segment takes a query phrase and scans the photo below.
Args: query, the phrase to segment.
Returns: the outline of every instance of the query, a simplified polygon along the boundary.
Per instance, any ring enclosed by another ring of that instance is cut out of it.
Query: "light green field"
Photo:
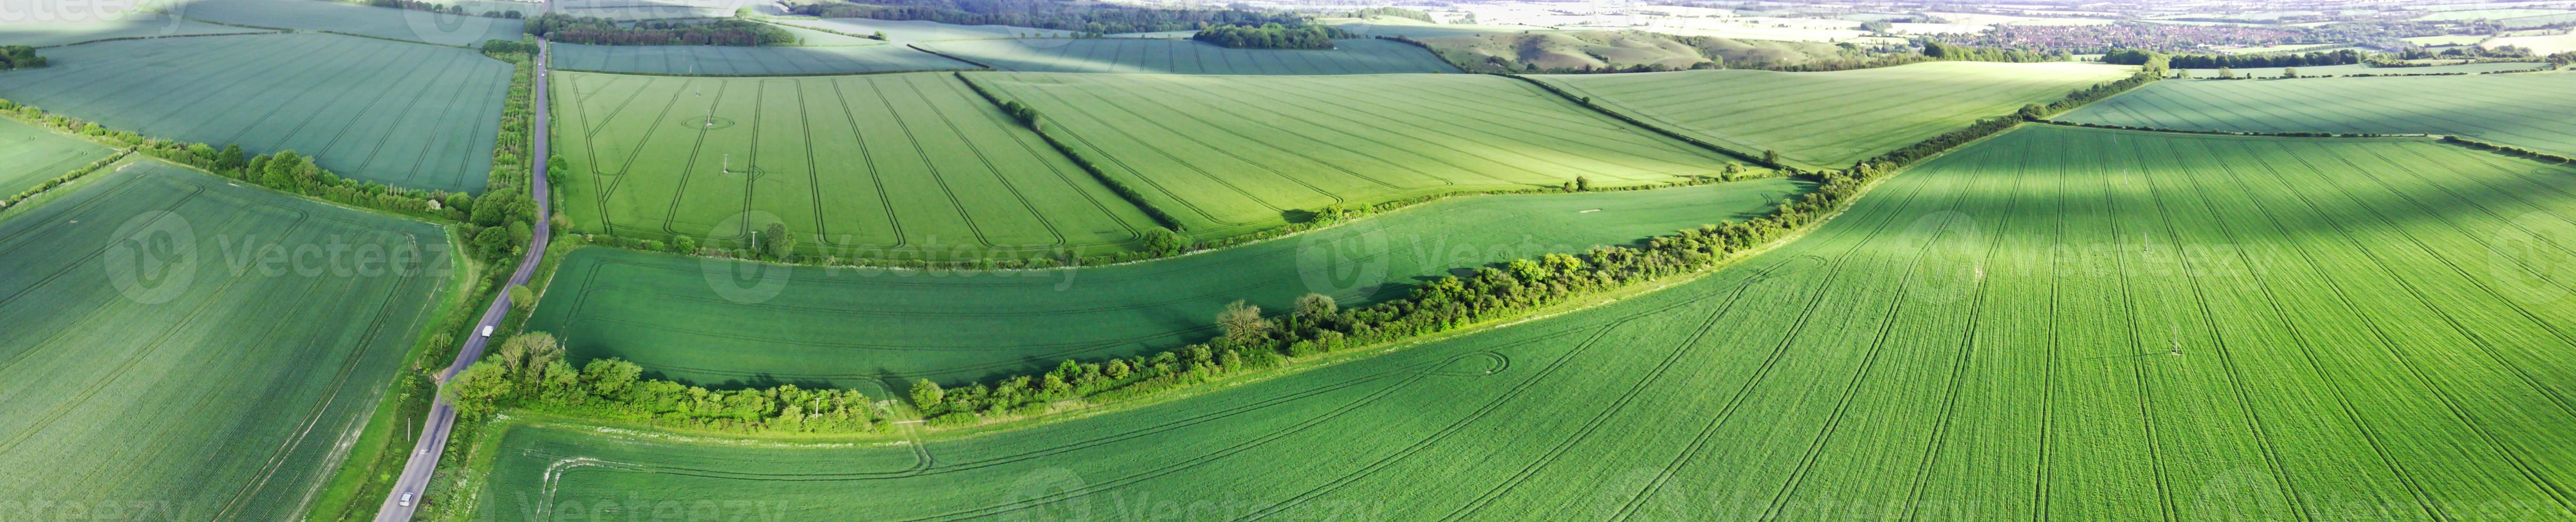
[[[573,166],[559,188],[576,229],[658,240],[684,235],[701,240],[737,240],[773,219],[785,221],[809,254],[874,259],[960,256],[971,259],[1047,255],[1069,248],[1094,256],[1130,250],[1154,221],[946,73],[784,78],[685,78],[565,72],[554,76],[557,97],[556,148]],[[750,219],[726,221],[746,212],[763,213]]]
[[[710,18],[735,16],[740,8],[752,8],[766,13],[766,4],[729,0],[556,0],[548,3],[549,12],[579,16],[609,18],[623,20],[674,18]]]
[[[511,75],[509,64],[466,50],[328,34],[261,34],[102,42],[46,50],[51,66],[0,73],[0,97],[139,134],[222,146],[236,143],[253,155],[293,149],[345,177],[423,190],[480,191],[488,179],[501,109]]]
[[[2478,9],[2476,10],[2457,10],[2433,12],[2417,18],[2417,20],[2436,21],[2496,20],[2548,15],[2576,14],[2576,11],[2552,9]]]
[[[11,118],[0,117],[0,199],[14,195],[109,155],[114,151],[104,146],[23,123]]]
[[[2411,67],[2374,67],[2362,64],[2296,67],[2302,77],[2337,76],[2363,74],[2386,75],[2411,75],[2454,73],[2464,73],[2473,74],[2496,71],[2519,71],[2546,68],[2548,64],[2533,62],[2489,62]],[[2269,67],[2265,68],[2235,68],[2230,71],[2239,78],[2272,78],[2284,75],[2286,67]],[[2207,80],[2219,78],[2218,69],[2184,69],[2189,71],[2193,79]]]
[[[1070,36],[1069,31],[1001,25],[960,25],[917,20],[883,20],[859,18],[825,18],[821,19],[773,19],[768,21],[778,24],[822,29],[847,34],[866,35],[881,31],[887,35],[890,41],[902,43],[943,40],[1009,38],[1028,36],[1037,37]]]
[[[632,46],[551,44],[552,66],[560,70],[661,74],[749,76],[766,75],[805,75],[963,69],[972,69],[976,66],[897,45],[785,46],[754,47],[732,46]]]
[[[2576,10],[2551,14],[2519,17],[2496,20],[2499,25],[2506,28],[2536,28],[2548,26],[2559,26],[2563,28],[2565,23],[2576,22]]]
[[[523,28],[522,20],[433,13],[425,11],[377,7],[333,0],[149,0],[146,4],[182,18],[229,24],[308,31],[325,31],[454,46],[472,46],[491,39],[516,40],[520,38]]]
[[[1447,200],[1290,238],[1148,263],[1064,270],[989,272],[936,272],[766,267],[610,249],[583,249],[567,259],[528,328],[557,334],[577,359],[614,356],[634,361],[667,377],[706,385],[792,383],[808,386],[852,387],[880,380],[899,388],[923,377],[951,383],[1043,370],[1067,358],[1094,359],[1156,352],[1214,336],[1211,318],[1231,300],[1246,299],[1277,315],[1307,292],[1328,294],[1347,307],[1402,296],[1423,279],[1506,259],[1585,250],[1597,244],[1624,244],[1687,227],[1754,217],[1803,189],[1801,183],[1775,179],[1646,191],[1477,197]]]
[[[2576,32],[2567,32],[2562,34],[2544,35],[2514,36],[2493,39],[2492,43],[2496,45],[2512,45],[2529,49],[2536,53],[2549,54],[2576,51]]]
[[[969,73],[970,77],[1002,97],[1034,105],[1053,134],[1182,223],[1191,238],[1206,240],[1280,226],[1290,214],[1336,205],[1354,207],[1422,195],[1466,191],[1557,187],[1581,176],[1602,187],[1663,183],[1719,173],[1730,158],[1624,124],[1515,79],[1476,75],[1232,76]]]
[[[2417,140],[2308,140],[2169,135],[2036,126],[2010,133],[1900,174],[1809,236],[1697,282],[1606,306],[1137,408],[984,436],[820,451],[703,446],[664,440],[604,440],[578,431],[512,430],[485,485],[481,515],[563,520],[627,510],[735,501],[746,517],[900,519],[990,517],[1136,519],[1178,512],[1197,518],[1712,520],[1758,519],[2115,520],[2563,519],[2576,515],[2559,492],[2576,480],[2576,364],[2566,360],[2576,319],[2566,271],[2576,237],[2576,171]],[[2554,265],[2548,280],[2518,270]]]
[[[950,41],[918,44],[923,48],[977,62],[1005,71],[1048,72],[1268,75],[1312,75],[1458,72],[1456,68],[1421,48],[1399,42],[1369,39],[1335,40],[1336,50],[1235,49],[1184,39],[1117,38],[1113,39],[1027,39]]]
[[[299,517],[393,379],[418,333],[442,301],[451,279],[418,271],[449,268],[446,233],[432,225],[310,202],[148,160],[85,178],[62,196],[0,218],[0,290],[0,390],[0,483],[11,518],[75,519],[93,517],[169,520],[281,520]]]
[[[1652,73],[1532,76],[1636,118],[1752,155],[1776,149],[1785,164],[1802,168],[1839,168],[1967,125],[1976,120],[2009,114],[2028,103],[2049,103],[2064,97],[2066,92],[2127,76],[2134,68],[2083,63],[2043,63],[1933,62],[1853,71],[1795,73],[1748,70],[1714,70]]]
[[[2576,98],[2576,76],[2556,74],[2517,74],[2412,78],[2345,78],[2263,81],[2158,82],[2062,115],[2066,121],[2173,129],[2275,132],[2397,133],[2456,134],[2481,140],[2576,155],[2576,106],[2563,101]]]
[[[2444,35],[2440,36],[2411,37],[2400,39],[2408,43],[2426,46],[2451,45],[2464,45],[2475,44],[2487,38],[2487,35]]]
[[[268,32],[264,30],[211,24],[192,20],[177,19],[149,12],[122,13],[114,20],[0,22],[0,45],[54,46],[111,39]]]

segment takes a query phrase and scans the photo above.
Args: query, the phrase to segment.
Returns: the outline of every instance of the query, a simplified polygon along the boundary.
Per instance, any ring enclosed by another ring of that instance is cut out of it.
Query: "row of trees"
[[[0,70],[42,67],[47,65],[47,59],[37,54],[34,47],[25,45],[0,46]]]
[[[2258,68],[2339,65],[2361,63],[2366,57],[2361,51],[2350,49],[2293,54],[2260,54],[2238,55],[2210,54],[2168,54],[2136,49],[2124,49],[2105,54],[2100,61],[2105,63],[2128,65],[2151,65],[2159,63],[2172,68],[2230,68],[2243,67]]]
[[[885,427],[872,399],[854,390],[808,390],[792,385],[736,390],[714,390],[662,380],[644,380],[639,365],[616,358],[593,359],[577,369],[565,360],[561,342],[543,331],[512,336],[490,355],[459,373],[447,392],[461,414],[479,419],[505,406],[558,413],[644,422],[655,425],[743,432],[774,431],[797,432],[866,432]]]
[[[801,3],[790,8],[794,14],[830,18],[865,18],[889,20],[918,20],[967,25],[1006,25],[1096,34],[1198,30],[1223,25],[1257,26],[1272,23],[1287,25],[1303,24],[1305,18],[1295,13],[1234,9],[1166,9],[1097,2],[1061,2],[1053,0],[872,0],[864,4],[839,2]]]
[[[1427,12],[1416,10],[1390,6],[1388,7],[1374,7],[1358,9],[1348,15],[1352,18],[1366,18],[1374,16],[1381,16],[1412,19],[1435,24],[1439,22]]]
[[[462,4],[443,4],[413,0],[367,0],[366,4],[371,6],[463,15],[468,13]],[[498,10],[487,10],[479,16],[494,18],[519,19],[525,14],[515,9],[506,11]]]
[[[1042,116],[1032,107],[1013,100],[1004,100],[961,72],[953,73],[956,78],[970,87],[972,91],[1009,114],[1039,136],[1047,143],[1112,191],[1154,219],[1166,232],[1183,230],[1181,224],[1174,216],[1152,204],[1138,191],[1118,179],[1109,175],[1086,157],[1045,131],[1041,124]]]
[[[741,19],[691,20],[650,20],[623,22],[611,18],[584,17],[547,13],[528,20],[525,31],[557,42],[604,45],[703,45],[736,46],[793,45],[801,42],[795,35],[779,27]]]
[[[2040,52],[2024,50],[1947,44],[1935,41],[1925,41],[1921,54],[1933,60],[1964,61],[2007,62],[2017,63],[2059,61],[2066,59],[2067,55],[2062,52]]]
[[[1320,25],[1285,26],[1273,23],[1255,27],[1230,25],[1205,28],[1194,34],[1191,39],[1230,48],[1281,49],[1334,49],[1333,39],[1353,36],[1340,30]]]

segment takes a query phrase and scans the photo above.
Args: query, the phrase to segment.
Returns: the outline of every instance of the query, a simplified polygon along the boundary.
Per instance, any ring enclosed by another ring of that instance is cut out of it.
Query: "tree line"
[[[1418,20],[1435,24],[1439,22],[1428,13],[1423,11],[1389,6],[1391,7],[1374,7],[1358,9],[1348,15],[1352,18],[1367,18],[1373,16],[1383,16]]]
[[[463,416],[480,419],[504,407],[517,407],[553,413],[642,422],[651,425],[742,432],[868,432],[885,426],[871,399],[856,390],[804,389],[791,384],[757,389],[715,390],[664,380],[643,379],[641,366],[616,358],[594,359],[576,368],[566,360],[559,339],[542,331],[512,336],[495,351],[458,374],[446,392]]]
[[[1193,40],[1209,43],[1229,48],[1279,49],[1334,49],[1333,39],[1356,37],[1341,30],[1320,25],[1308,24],[1294,27],[1271,23],[1255,27],[1230,25],[1209,27],[1200,30],[1192,36]]]
[[[34,47],[25,45],[0,46],[0,70],[43,67],[48,64],[47,59],[37,54]]]
[[[2061,51],[2047,53],[2026,50],[1946,44],[1938,41],[1925,41],[1921,54],[1932,60],[2004,62],[2018,63],[2060,61],[2068,56]]]
[[[462,4],[443,4],[413,0],[368,0],[364,3],[370,6],[464,15],[469,13]],[[520,19],[524,17],[523,12],[513,9],[508,11],[496,10],[485,10],[480,16],[493,18]]]
[[[888,20],[917,20],[966,25],[1004,25],[1070,31],[1095,35],[1114,33],[1180,31],[1198,30],[1221,25],[1257,26],[1272,23],[1292,25],[1305,23],[1303,16],[1294,13],[1237,9],[1167,9],[1094,2],[1060,2],[1052,0],[872,0],[866,4],[831,2],[797,4],[790,9],[793,14],[831,18],[864,18]]]
[[[2124,49],[2105,54],[2100,61],[2104,63],[2127,65],[2150,65],[2161,63],[2166,67],[2198,69],[2221,68],[2258,68],[2339,65],[2362,63],[2365,57],[2361,51],[2350,49],[2312,52],[2300,54],[2262,54],[2240,55],[2206,54],[2168,54],[2136,49]]]
[[[776,26],[740,19],[690,20],[649,20],[622,22],[615,19],[546,13],[528,20],[524,31],[558,42],[601,45],[692,45],[747,46],[793,45],[801,42],[794,34]]]

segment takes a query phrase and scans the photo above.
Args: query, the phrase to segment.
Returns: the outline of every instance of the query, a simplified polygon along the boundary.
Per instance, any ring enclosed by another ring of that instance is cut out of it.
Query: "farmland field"
[[[510,65],[472,51],[330,34],[257,34],[101,42],[46,50],[52,66],[0,73],[0,97],[139,134],[222,146],[235,143],[254,155],[293,149],[345,177],[416,189],[480,192],[488,177],[501,108],[511,74]]]
[[[159,520],[280,520],[297,518],[398,371],[417,334],[447,294],[451,279],[420,271],[446,268],[447,234],[433,225],[315,203],[165,164],[143,160],[85,178],[58,198],[12,212],[0,225],[0,301],[0,390],[0,473],[0,494],[17,518],[52,518],[71,513]]]
[[[148,4],[183,18],[228,24],[310,31],[324,31],[454,46],[471,46],[491,39],[518,40],[523,28],[522,20],[459,15],[370,6],[332,0],[151,0]]]
[[[1180,512],[1207,519],[1258,517],[1386,520],[1544,518],[2078,520],[2571,518],[2565,485],[2576,484],[2576,366],[2563,357],[2575,319],[2567,269],[2576,236],[2576,171],[2414,139],[2326,140],[2173,135],[2030,126],[1935,160],[1893,179],[1810,236],[1699,281],[1581,313],[1436,342],[1116,413],[1064,419],[1008,434],[832,449],[717,447],[552,429],[514,429],[502,441],[479,514],[518,519],[614,516],[638,497],[675,506],[732,502],[748,517],[913,519],[1009,516],[1133,519]]]
[[[2548,64],[2533,62],[2491,62],[2479,63],[2424,66],[2418,67],[2375,67],[2359,64],[2296,67],[2302,76],[2309,77],[2367,74],[2382,75],[2414,74],[2465,73],[2473,74],[2496,71],[2519,71],[2548,68]],[[2269,78],[2282,76],[2287,68],[2281,67],[2261,68],[2235,68],[2230,71],[2238,77]],[[2218,79],[2218,69],[2187,69],[2194,79]]]
[[[125,14],[114,20],[0,22],[0,45],[54,46],[111,39],[193,35],[269,32],[265,30],[219,25],[191,20],[177,19],[153,13],[137,12]]]
[[[1070,36],[1069,31],[1000,25],[960,25],[918,20],[883,20],[859,18],[823,18],[819,19],[774,19],[768,21],[778,24],[822,29],[847,34],[870,34],[880,31],[884,32],[892,42],[915,42],[943,40],[1010,38],[1025,36]]]
[[[1336,50],[1235,49],[1184,39],[1118,38],[1114,39],[1028,39],[951,41],[919,44],[922,48],[986,64],[1004,71],[1051,72],[1199,74],[1268,75],[1305,75],[1457,72],[1456,68],[1421,48],[1399,42],[1369,39],[1335,40]]]
[[[1210,317],[1232,300],[1245,299],[1276,314],[1305,292],[1329,294],[1348,307],[1400,296],[1414,284],[1452,269],[1550,253],[1577,252],[1597,244],[1623,244],[1682,228],[1754,216],[1801,190],[1800,183],[1775,179],[1645,191],[1476,197],[1446,200],[1284,239],[1147,263],[1063,270],[984,272],[932,272],[774,267],[597,248],[580,250],[568,257],[528,328],[558,334],[576,359],[617,356],[670,378],[707,385],[783,382],[841,387],[931,378],[950,383],[1042,369],[1066,358],[1091,359],[1159,351],[1214,335]],[[758,281],[774,276],[774,294]]]
[[[0,118],[0,198],[14,195],[111,154],[111,149],[88,141],[26,124],[10,118]]]
[[[2067,91],[2127,76],[2133,68],[2095,64],[2065,63],[2012,64],[1975,62],[1934,62],[1854,71],[1793,73],[1747,70],[1719,70],[1648,73],[1532,76],[1631,116],[1749,154],[1777,149],[1784,163],[1801,168],[1839,168],[1965,126],[1977,119],[2009,114],[2027,103],[2047,103],[2062,98]]]
[[[967,257],[1030,257],[1074,249],[1090,256],[1128,250],[1154,221],[946,73],[791,78],[683,78],[565,72],[555,76],[559,154],[572,163],[562,182],[564,209],[580,230],[660,240],[686,235],[701,240],[738,240],[763,223],[727,220],[748,211],[766,214],[755,221],[783,220],[812,254],[878,259],[976,253]]]
[[[2176,129],[2277,132],[2398,133],[2456,134],[2481,140],[2576,155],[2576,105],[2559,102],[2576,97],[2576,76],[2557,74],[2511,74],[2414,78],[2344,78],[2261,81],[2157,82],[2065,114],[2066,121]]]
[[[1206,240],[1280,226],[1291,214],[1336,205],[1354,207],[1422,195],[1463,191],[1554,187],[1584,177],[1601,186],[1647,185],[1717,174],[1730,158],[1625,124],[1517,80],[1483,75],[1239,76],[968,73],[970,77],[1002,97],[1035,106],[1053,134],[1183,224],[1189,237]]]
[[[561,70],[655,74],[742,75],[801,75],[959,69],[972,69],[976,66],[898,45],[783,46],[755,47],[725,46],[632,46],[552,44],[552,66]]]

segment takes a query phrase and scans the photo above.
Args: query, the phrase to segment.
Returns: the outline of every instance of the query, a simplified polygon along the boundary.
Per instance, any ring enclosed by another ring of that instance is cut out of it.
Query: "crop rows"
[[[637,46],[552,44],[552,66],[562,70],[679,75],[748,76],[770,75],[779,76],[971,69],[973,65],[898,45],[741,47],[735,46]]]
[[[51,501],[61,508],[19,505],[51,514],[74,508],[126,510],[166,519],[291,519],[328,474],[339,444],[363,423],[448,284],[436,274],[395,272],[389,256],[359,261],[362,252],[445,255],[444,234],[430,225],[318,205],[147,160],[95,176],[62,198],[24,210],[0,227],[0,259],[19,269],[0,276],[0,329],[26,333],[0,340],[0,382],[16,392],[0,399],[11,414],[0,422],[0,495],[24,501]],[[269,246],[313,250],[304,261],[273,265],[258,260]]]
[[[882,259],[926,255],[989,257],[1051,255],[1066,249],[1095,252],[1128,249],[1152,221],[947,74],[907,74],[822,78],[675,78],[566,72],[556,78],[557,91],[566,93],[559,136],[573,175],[564,182],[567,212],[581,228],[655,240],[691,236],[705,246],[735,248],[766,219],[782,220],[812,253]]]
[[[63,135],[11,119],[0,118],[0,163],[7,167],[0,167],[0,198],[17,194],[113,153],[110,149],[81,139]]]
[[[2013,64],[1970,62],[1937,62],[1863,70],[1817,73],[1789,73],[1751,70],[1727,70],[1605,75],[1539,75],[1531,76],[1618,111],[1752,155],[1777,149],[1784,163],[1803,168],[1839,168],[1970,124],[1973,120],[2009,114],[2024,104],[2056,101],[2068,91],[2126,76],[2127,68],[2094,64]]]
[[[1191,40],[1116,38],[1112,39],[1017,39],[961,40],[918,44],[926,49],[975,61],[1006,71],[1043,72],[1264,75],[1318,75],[1456,72],[1456,68],[1419,47],[1392,41],[1369,39],[1337,40],[1333,50],[1232,49]]]
[[[342,33],[373,38],[419,42],[450,46],[473,46],[488,40],[518,40],[523,32],[523,20],[458,15],[322,0],[187,0],[154,7],[182,18],[238,26]]]
[[[1578,250],[1761,213],[1801,189],[1794,182],[1776,179],[1671,189],[1564,195],[1499,196],[1444,201],[1282,240],[1143,264],[1050,271],[939,274],[880,270],[771,269],[789,281],[774,298],[746,304],[727,298],[706,281],[703,263],[685,258],[596,249],[577,252],[565,261],[555,288],[531,319],[532,329],[558,333],[576,358],[619,356],[676,379],[705,383],[780,381],[840,385],[877,379],[958,381],[1043,369],[1066,358],[1092,359],[1150,353],[1214,336],[1208,318],[1232,300],[1247,299],[1275,314],[1288,310],[1292,299],[1309,292],[1324,293],[1351,307],[1402,295],[1418,279],[1508,258]],[[718,272],[762,274],[761,265],[727,263]]]
[[[998,73],[974,77],[999,96],[1036,106],[1049,130],[1182,223],[1192,236],[1205,240],[1282,225],[1289,214],[1338,205],[1349,208],[1429,194],[1556,187],[1584,177],[1597,186],[1626,186],[1668,182],[1718,174],[1727,158],[1615,121],[1508,78],[1459,75],[1377,75],[1348,77],[1146,76],[1022,73]]]
[[[2192,130],[2279,132],[2398,133],[2458,134],[2487,141],[2564,154],[2576,153],[2576,107],[2555,101],[2576,97],[2576,84],[2557,74],[2511,74],[2421,78],[2344,78],[2267,81],[2218,81],[2162,82],[2065,114],[2066,121]]]
[[[139,134],[215,145],[238,144],[250,155],[293,150],[346,177],[424,190],[480,191],[487,178],[511,67],[472,51],[328,34],[260,34],[101,42],[48,50],[54,66],[0,73],[0,97]]]
[[[2396,519],[2569,517],[2576,367],[2561,361],[2576,313],[2551,304],[2576,295],[2564,263],[2576,253],[2576,171],[2415,139],[2293,139],[2179,135],[2033,125],[1902,173],[1820,231],[1698,282],[1568,316],[1447,340],[1129,411],[1027,428],[1010,436],[928,441],[935,463],[921,475],[868,476],[790,471],[812,455],[747,450],[689,464],[733,479],[654,470],[651,463],[694,453],[693,446],[621,446],[612,459],[642,466],[564,475],[552,501],[622,497],[626,491],[689,492],[679,498],[768,498],[787,516],[824,516],[822,505],[905,521],[1023,513],[1129,517],[1138,509],[1193,509],[1204,518],[1482,519],[1537,512],[1571,519],[1918,518],[1951,519]],[[550,462],[594,451],[513,434],[492,487],[528,483]],[[521,513],[534,500],[489,495],[484,512]],[[894,459],[911,448],[870,448],[833,457]],[[1006,489],[955,488],[957,483],[1008,484]],[[1495,370],[1423,373],[1444,365]]]

